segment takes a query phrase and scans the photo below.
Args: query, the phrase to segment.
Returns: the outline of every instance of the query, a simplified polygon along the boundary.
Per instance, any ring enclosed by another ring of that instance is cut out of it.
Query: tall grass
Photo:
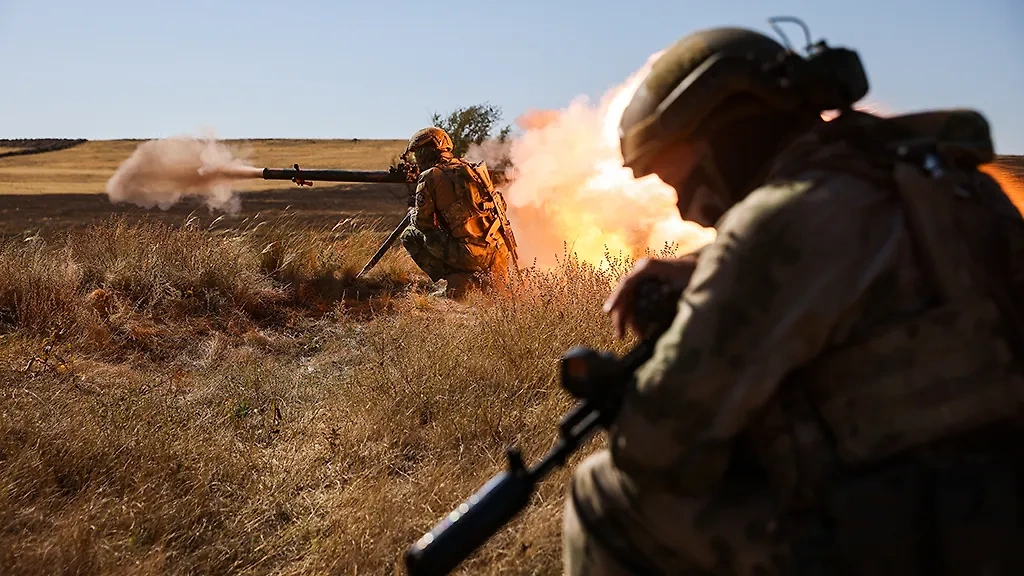
[[[463,304],[426,295],[426,280],[397,249],[365,279],[353,278],[382,237],[350,224],[312,233],[288,222],[247,222],[242,228],[217,235],[191,226],[132,225],[114,221],[47,244],[7,244],[0,248],[0,365],[3,401],[0,405],[0,573],[399,574],[403,549],[501,468],[504,449],[516,443],[530,460],[538,458],[554,438],[558,420],[572,403],[556,382],[558,356],[576,343],[619,350],[628,344],[615,341],[599,306],[618,275],[630,267],[629,258],[613,259],[609,269],[598,269],[565,254],[555,270],[530,269],[500,297],[478,293]],[[560,508],[566,474],[562,470],[543,483],[532,506],[464,566],[471,573],[559,573]]]

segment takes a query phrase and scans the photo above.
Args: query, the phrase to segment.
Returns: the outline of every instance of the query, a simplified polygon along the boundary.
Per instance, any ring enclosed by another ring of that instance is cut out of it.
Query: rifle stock
[[[557,467],[563,466],[569,457],[596,432],[598,427],[607,427],[613,420],[634,371],[652,356],[656,341],[671,323],[676,308],[667,306],[672,295],[679,296],[677,292],[660,283],[649,282],[638,288],[637,316],[645,319],[648,330],[642,341],[622,358],[603,352],[580,346],[572,348],[560,359],[561,385],[576,397],[582,399],[563,418],[559,426],[558,440],[541,460],[532,467],[525,467],[518,449],[513,448],[507,451],[507,467],[491,479],[407,549],[404,557],[407,573],[411,576],[436,576],[448,574],[513,519],[526,507],[538,484]]]

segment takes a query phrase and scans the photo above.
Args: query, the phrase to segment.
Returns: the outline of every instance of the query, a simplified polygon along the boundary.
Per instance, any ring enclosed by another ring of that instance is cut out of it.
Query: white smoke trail
[[[155,206],[166,210],[186,197],[201,197],[210,210],[218,210],[233,214],[240,210],[240,200],[233,187],[235,181],[261,177],[261,170],[248,164],[239,150],[228,147],[209,133],[203,137],[177,136],[165,139],[147,141],[139,145],[130,157],[123,162],[107,183],[106,192],[112,203],[130,203],[149,209]]]

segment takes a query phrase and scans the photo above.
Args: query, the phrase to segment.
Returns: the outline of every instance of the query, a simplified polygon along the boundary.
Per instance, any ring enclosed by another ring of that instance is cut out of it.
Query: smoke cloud
[[[619,119],[637,87],[661,53],[654,53],[645,64],[621,84],[609,90],[595,103],[584,97],[577,98],[562,110],[529,110],[514,121],[520,133],[503,143],[491,141],[470,148],[466,158],[474,161],[485,160],[492,168],[508,157],[512,165],[505,175],[510,181],[503,190],[524,263],[547,267],[554,265],[565,250],[592,264],[601,265],[611,256],[626,255],[636,259],[646,252],[670,251],[678,254],[696,249],[714,239],[715,231],[681,219],[677,211],[675,190],[653,175],[637,180],[630,170],[623,167],[618,138]],[[877,103],[866,101],[858,109],[881,114],[888,111]]]
[[[233,188],[236,181],[244,179],[261,178],[261,170],[248,164],[242,152],[217,141],[211,133],[202,137],[176,136],[166,139],[146,141],[138,146],[131,156],[122,163],[106,184],[106,192],[112,203],[130,203],[148,209],[155,207],[166,210],[186,197],[200,197],[208,208],[234,214],[241,209],[240,199]]]
[[[511,181],[502,191],[509,206],[509,217],[516,233],[520,258],[527,267],[535,262],[541,268],[553,266],[566,250],[584,261],[599,266],[607,263],[607,256],[638,258],[647,251],[658,252],[666,248],[675,253],[690,251],[714,239],[714,230],[681,220],[677,209],[675,190],[654,176],[636,179],[628,168],[623,167],[617,132],[620,116],[659,52],[622,84],[611,89],[596,103],[580,96],[562,110],[531,110],[514,121],[521,132],[503,145],[494,142],[472,148],[466,156],[473,160],[487,159],[489,165],[506,155],[510,158],[512,166],[507,175]]]

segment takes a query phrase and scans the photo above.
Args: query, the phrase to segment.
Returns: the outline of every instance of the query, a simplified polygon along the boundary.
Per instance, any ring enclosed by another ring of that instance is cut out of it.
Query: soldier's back
[[[837,280],[864,284],[862,296],[844,312],[817,358],[791,375],[750,433],[776,486],[794,506],[817,511],[794,530],[795,574],[1024,574],[1024,524],[1021,415],[1024,404],[1024,379],[1021,374],[1020,300],[1024,293],[1024,221],[992,179],[975,168],[986,159],[987,126],[979,130],[967,115],[912,117],[899,129],[862,117],[843,138],[823,139],[812,136],[797,144],[776,165],[776,182],[818,183],[801,199],[806,218],[849,218],[860,223],[848,240],[852,271],[835,262]],[[930,133],[920,127],[930,122],[938,128]]]

